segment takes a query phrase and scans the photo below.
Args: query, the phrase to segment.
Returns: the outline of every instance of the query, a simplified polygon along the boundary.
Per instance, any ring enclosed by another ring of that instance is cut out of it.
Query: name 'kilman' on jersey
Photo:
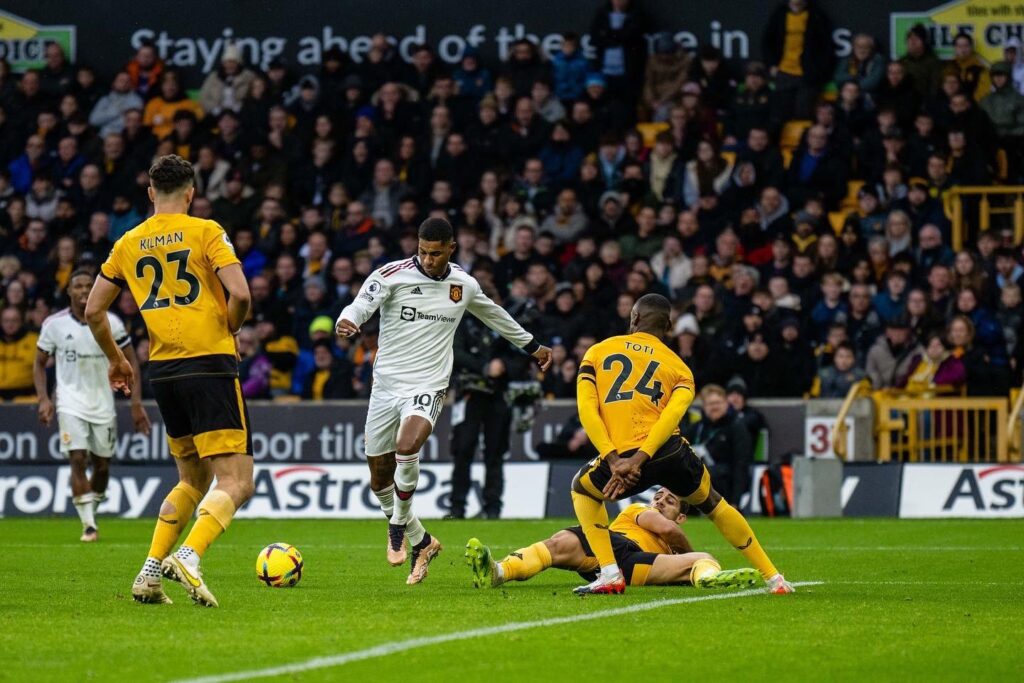
[[[339,317],[361,327],[380,307],[380,328],[378,350],[374,366],[374,385],[397,395],[408,395],[414,392],[443,390],[448,386],[453,364],[453,337],[466,310],[510,342],[532,354],[540,345],[508,313],[483,293],[477,280],[455,264],[449,264],[445,276],[433,278],[423,270],[416,257],[388,263],[372,273],[365,281],[353,303],[343,309]]]

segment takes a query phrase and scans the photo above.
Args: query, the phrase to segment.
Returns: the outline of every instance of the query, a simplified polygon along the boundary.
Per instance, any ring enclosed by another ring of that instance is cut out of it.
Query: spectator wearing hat
[[[853,37],[850,54],[839,61],[832,79],[838,84],[842,84],[847,81],[855,81],[863,92],[872,96],[881,83],[885,72],[885,61],[882,55],[878,53],[874,38],[868,34],[860,33]]]
[[[730,70],[724,62],[721,50],[716,46],[709,44],[704,44],[698,48],[695,61],[690,78],[700,86],[703,104],[713,111],[723,111],[728,108],[736,88],[736,83]]]
[[[199,95],[199,103],[203,111],[209,115],[218,116],[225,109],[239,112],[253,82],[256,77],[253,71],[243,65],[240,47],[233,43],[226,43],[222,54],[220,67],[209,74],[202,84]]]
[[[943,66],[942,60],[933,51],[928,31],[923,24],[918,23],[911,27],[907,32],[904,38],[905,44],[904,55],[900,59],[911,82],[922,98],[929,97],[938,89],[942,78]]]
[[[457,85],[458,92],[475,103],[493,89],[493,78],[490,70],[482,66],[478,49],[468,45],[463,53],[459,63],[452,75]]]
[[[314,346],[323,341],[333,342],[334,334],[334,318],[327,315],[320,315],[312,319],[309,324],[307,332],[308,343],[300,348],[293,373],[292,388],[292,394],[300,395],[316,368]],[[338,358],[345,358],[345,353],[331,342],[330,349],[334,356]]]
[[[674,39],[671,33],[666,31],[656,34],[653,43],[653,54],[647,61],[644,74],[644,81],[640,105],[642,109],[641,118],[657,122],[668,120],[670,108],[679,96],[683,85],[689,79],[692,62],[692,57],[681,49]]]
[[[173,119],[177,111],[185,109],[193,111],[197,119],[202,118],[203,112],[199,104],[187,97],[182,87],[180,74],[172,69],[162,72],[157,90],[158,94],[147,102],[143,114],[143,123],[150,128],[157,139],[162,139],[170,134],[173,129]]]
[[[1024,96],[1014,86],[1012,79],[1012,66],[1007,62],[1001,61],[993,64],[990,71],[993,88],[979,103],[981,110],[985,112],[992,121],[1001,147],[1006,151],[1009,168],[1009,176],[1011,180],[1018,179],[1021,169],[1020,159],[1022,138],[1024,138]]]
[[[605,76],[600,73],[588,73],[585,83],[585,91],[581,101],[588,103],[593,115],[593,119],[600,130],[609,131],[613,134],[617,134],[626,129],[633,119],[634,115],[630,107],[626,105],[626,100],[616,98],[610,95]]]
[[[813,0],[787,0],[780,3],[768,18],[762,42],[766,63],[775,77],[774,120],[779,125],[793,118],[809,119],[819,90],[832,75],[834,60],[830,21]]]
[[[132,89],[130,77],[126,72],[119,72],[113,79],[111,89],[107,94],[100,98],[89,115],[89,123],[99,129],[99,135],[105,138],[108,134],[119,133],[123,130],[123,114],[130,109],[142,109],[144,105],[142,98]]]
[[[551,53],[551,66],[555,96],[564,102],[578,99],[584,92],[586,78],[589,66],[585,57],[582,52],[579,35],[574,32],[563,32],[561,47]]]
[[[745,493],[749,493],[750,483],[750,466],[753,459],[754,445],[747,427],[727,401],[726,390],[714,383],[704,387],[701,392],[701,418],[698,422],[687,425],[683,435],[705,463],[712,477],[712,486],[730,500],[739,502]]]
[[[884,334],[878,338],[868,353],[864,369],[875,390],[895,387],[898,379],[906,375],[913,355],[921,351],[920,345],[913,339],[909,321],[904,314],[891,320],[886,324]]]
[[[762,62],[752,61],[746,65],[743,87],[735,93],[723,124],[727,143],[736,144],[747,140],[751,129],[758,127],[768,133],[766,126],[770,120],[771,108],[771,92],[768,86],[768,71]]]
[[[339,46],[333,46],[324,52],[321,58],[321,67],[317,78],[320,89],[320,100],[326,110],[335,113],[343,104],[345,100],[346,81],[349,75],[346,68],[348,59],[344,51]]]
[[[754,407],[750,406],[747,400],[747,388],[745,382],[739,377],[733,377],[726,386],[726,398],[738,421],[744,425],[749,433],[755,452],[762,433],[767,431],[768,425],[764,415]]]

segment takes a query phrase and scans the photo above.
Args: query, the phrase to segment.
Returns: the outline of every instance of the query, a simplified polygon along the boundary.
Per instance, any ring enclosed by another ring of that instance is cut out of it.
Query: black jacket
[[[703,445],[714,464],[708,464],[712,477],[712,486],[724,497],[735,505],[739,504],[740,498],[744,492],[749,490],[750,482],[749,468],[753,458],[753,442],[747,426],[730,407],[729,413],[714,422],[705,417],[697,423],[687,427],[684,435],[692,445],[699,447]]]

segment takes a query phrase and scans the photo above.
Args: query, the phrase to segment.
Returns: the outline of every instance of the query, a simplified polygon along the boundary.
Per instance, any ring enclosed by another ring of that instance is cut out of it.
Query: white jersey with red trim
[[[532,353],[539,346],[531,334],[525,330],[504,310],[483,293],[478,281],[453,262],[444,277],[432,278],[420,266],[416,257],[385,264],[367,278],[352,304],[344,308],[339,317],[361,327],[380,308],[380,327],[378,349],[374,366],[374,384],[400,396],[413,392],[440,391],[448,387],[453,364],[453,339],[460,321],[467,310],[514,345]]]
[[[38,349],[56,358],[56,412],[69,414],[94,424],[106,424],[115,418],[114,397],[107,378],[109,362],[93,336],[86,322],[75,318],[69,309],[65,309],[44,319],[37,344]],[[130,344],[131,340],[121,320],[109,311],[107,315],[115,342],[122,348]]]

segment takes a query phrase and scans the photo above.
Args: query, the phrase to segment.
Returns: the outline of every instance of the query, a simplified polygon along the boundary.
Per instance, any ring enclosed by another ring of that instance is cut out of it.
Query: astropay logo
[[[904,467],[900,512],[900,517],[1024,517],[1024,466],[1005,464],[962,465],[908,465]]]

